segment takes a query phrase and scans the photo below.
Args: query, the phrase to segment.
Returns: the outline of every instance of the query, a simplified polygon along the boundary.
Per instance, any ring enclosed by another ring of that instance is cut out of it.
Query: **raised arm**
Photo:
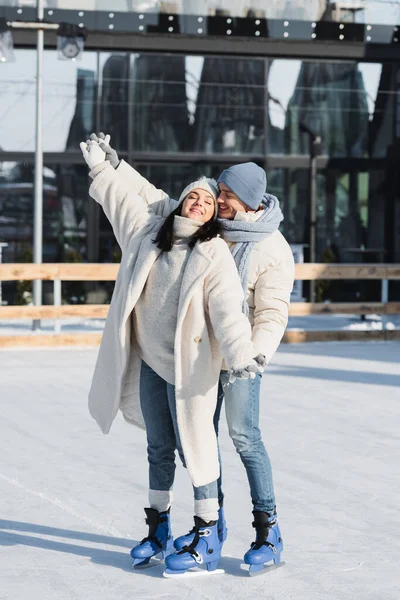
[[[167,193],[161,189],[158,189],[145,178],[135,169],[123,160],[121,160],[116,170],[117,174],[121,177],[125,184],[129,186],[131,190],[136,191],[150,207],[153,211],[162,216],[167,216],[177,207],[177,202],[169,197]]]
[[[141,227],[150,222],[159,218],[149,213],[148,208],[144,201],[137,193],[127,190],[125,185],[121,184],[120,179],[107,160],[96,167],[96,173],[90,173],[93,178],[89,191],[90,196],[96,200],[102,207],[106,215],[112,226],[114,234],[123,252],[126,248],[132,235]]]
[[[153,185],[137,171],[124,160],[120,160],[116,151],[110,144],[110,136],[103,133],[97,135],[93,133],[87,142],[93,141],[98,142],[101,148],[105,152],[105,157],[109,162],[121,179],[121,183],[125,185],[129,191],[133,191],[140,195],[155,214],[165,217],[169,215],[177,206],[178,202],[174,200],[163,190],[157,188]]]
[[[225,241],[216,238],[213,243],[217,248],[212,264],[212,271],[207,279],[206,290],[206,296],[208,303],[208,311],[214,333],[220,345],[221,352],[229,369],[237,370],[252,364],[257,353],[252,342],[252,336],[250,323],[247,317],[242,313],[242,306],[244,295],[234,260]]]

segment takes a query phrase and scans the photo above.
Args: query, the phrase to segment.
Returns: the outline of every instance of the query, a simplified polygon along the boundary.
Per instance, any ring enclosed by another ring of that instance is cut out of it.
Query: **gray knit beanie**
[[[214,200],[215,209],[214,214],[214,219],[218,218],[217,217],[218,209],[217,199],[219,192],[216,180],[212,178],[208,178],[202,175],[199,179],[187,185],[182,192],[179,198],[179,204],[183,201],[190,192],[196,189],[200,189],[204,190],[208,192],[213,196]]]
[[[237,197],[252,210],[257,210],[261,203],[266,192],[267,180],[265,170],[252,162],[248,162],[235,165],[223,171],[218,180],[218,184],[223,183],[228,186]]]

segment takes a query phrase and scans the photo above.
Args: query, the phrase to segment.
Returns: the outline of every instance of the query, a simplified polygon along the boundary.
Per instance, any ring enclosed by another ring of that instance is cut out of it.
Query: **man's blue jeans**
[[[259,411],[261,374],[257,374],[256,379],[238,380],[228,385],[229,375],[228,371],[222,371],[220,377],[217,406],[214,421],[215,428],[218,436],[218,425],[222,404],[225,397],[225,410],[229,434],[241,459],[247,474],[253,506],[255,511],[273,512],[275,505],[275,499],[271,465],[269,457],[261,438],[261,432],[259,428]],[[223,501],[222,482],[222,477],[218,481],[218,493],[219,503]]]
[[[146,428],[149,469],[149,486],[151,490],[168,491],[172,489],[175,473],[175,450],[177,449],[182,462],[185,467],[185,462],[180,440],[177,422],[176,409],[175,386],[168,383],[155,373],[147,364],[142,361],[140,380],[140,404]],[[217,497],[217,480],[209,484],[198,487],[193,487],[195,500],[206,500]]]

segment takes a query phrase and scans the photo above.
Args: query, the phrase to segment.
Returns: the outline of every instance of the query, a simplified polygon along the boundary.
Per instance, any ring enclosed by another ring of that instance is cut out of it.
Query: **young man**
[[[224,237],[231,249],[245,292],[246,301],[242,309],[248,316],[252,325],[253,341],[257,352],[265,356],[265,363],[268,364],[279,345],[287,325],[289,304],[294,278],[294,261],[290,247],[278,228],[283,218],[277,198],[266,193],[266,172],[252,162],[235,165],[223,171],[218,180],[220,192],[217,200],[219,207],[218,215],[224,228]],[[220,380],[219,395],[215,421],[217,429],[222,402],[226,397],[225,410],[230,436],[246,470],[253,507],[253,526],[256,530],[256,539],[243,558],[252,571],[262,569],[264,564],[272,560],[278,564],[283,546],[277,518],[271,463],[261,437],[259,426],[260,374],[254,379],[238,380],[228,385],[228,372],[222,369]],[[176,207],[176,203],[163,190],[157,189],[124,161],[119,161],[117,154],[107,143],[103,147],[107,158],[130,189],[137,192],[156,212],[165,216]],[[222,508],[223,494],[219,485],[221,542],[227,537]],[[178,546],[189,542],[189,536],[176,539]],[[110,138],[98,134],[108,143]],[[90,139],[99,139],[93,134]]]

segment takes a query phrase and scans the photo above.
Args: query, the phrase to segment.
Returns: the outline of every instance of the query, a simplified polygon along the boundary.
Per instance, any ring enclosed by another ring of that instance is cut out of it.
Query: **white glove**
[[[102,132],[98,134],[92,133],[86,143],[89,144],[93,141],[98,142],[100,146],[104,151],[106,156],[106,160],[108,160],[113,168],[116,170],[120,163],[121,162],[115,149],[110,146],[110,136],[108,133],[107,135]]]
[[[101,148],[97,142],[92,141],[88,144],[84,142],[80,142],[80,147],[84,158],[90,169],[91,170],[98,165],[105,161],[106,157],[105,152]]]
[[[251,361],[248,365],[241,367],[235,367],[230,370],[229,383],[234,383],[238,379],[254,379],[257,373],[262,373],[264,370],[264,366],[260,365],[259,354],[256,358]]]

